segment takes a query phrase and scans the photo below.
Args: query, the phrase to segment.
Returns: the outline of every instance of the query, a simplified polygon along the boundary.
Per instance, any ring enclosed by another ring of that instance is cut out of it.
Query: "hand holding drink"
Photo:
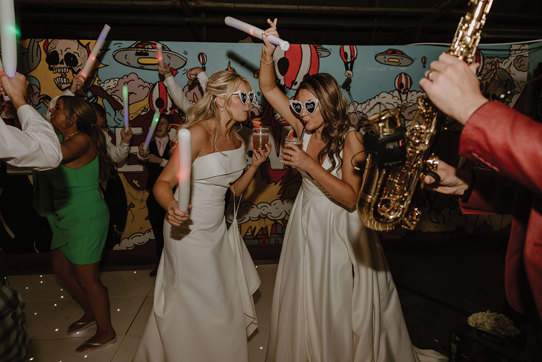
[[[253,130],[252,136],[253,150],[257,150],[261,148],[262,150],[265,149],[265,145],[269,143],[269,128],[267,127],[254,127]]]
[[[298,160],[297,154],[303,153],[303,139],[293,136],[293,130],[285,137],[284,147],[282,155],[282,160],[285,165],[293,167],[300,166],[296,164]]]

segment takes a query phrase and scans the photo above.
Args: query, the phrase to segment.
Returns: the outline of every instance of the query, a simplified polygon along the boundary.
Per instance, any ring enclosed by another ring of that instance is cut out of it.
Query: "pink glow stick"
[[[157,43],[156,46],[156,57],[158,61],[160,66],[163,70],[164,67],[163,58],[163,48],[161,43]]]
[[[88,77],[88,74],[96,59],[98,53],[101,49],[110,29],[111,29],[109,25],[105,24],[94,46],[92,51],[87,60],[84,66],[82,71],[80,71],[79,75],[85,79]]]
[[[225,24],[238,30],[240,30],[248,34],[257,38],[262,39],[262,35],[264,31],[261,29],[239,20],[229,16],[224,19]],[[271,34],[268,38],[271,43],[275,45],[280,47],[283,51],[288,51],[290,43],[277,37],[272,35]]]
[[[189,203],[190,195],[191,170],[192,166],[191,143],[191,132],[187,129],[181,129],[178,133],[178,141],[177,145],[179,157],[179,183],[177,191],[179,209],[184,212],[187,212]]]

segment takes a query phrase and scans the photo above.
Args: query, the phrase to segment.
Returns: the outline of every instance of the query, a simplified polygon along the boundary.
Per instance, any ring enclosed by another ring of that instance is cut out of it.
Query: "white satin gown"
[[[364,361],[401,362],[418,361],[418,356],[411,343],[402,312],[398,295],[383,252],[377,234],[362,225],[356,211],[350,212],[332,200],[320,186],[308,174],[301,172],[303,178],[302,185],[292,208],[286,230],[277,273],[273,299],[270,332],[266,362],[333,362]],[[305,134],[302,147],[306,149],[311,135]],[[322,166],[327,169],[332,165],[327,157]],[[336,177],[341,178],[341,169],[331,171]],[[435,352],[435,357],[427,360],[440,360],[441,355]]]
[[[164,228],[165,246],[157,273],[154,296],[154,305],[134,361],[241,362],[248,360],[247,337],[256,329],[257,323],[252,296],[260,282],[254,265],[239,234],[236,221],[228,231],[224,216],[225,204],[225,195],[231,183],[240,177],[245,167],[245,148],[213,153],[196,158],[192,164],[191,223],[173,228],[165,219]]]

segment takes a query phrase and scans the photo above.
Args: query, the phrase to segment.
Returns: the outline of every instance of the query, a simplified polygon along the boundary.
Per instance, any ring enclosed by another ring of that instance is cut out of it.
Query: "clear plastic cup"
[[[269,128],[267,127],[260,127],[256,128],[253,128],[252,139],[253,144],[253,148],[256,150],[260,148],[263,150],[265,149],[265,145],[270,142],[269,141]]]

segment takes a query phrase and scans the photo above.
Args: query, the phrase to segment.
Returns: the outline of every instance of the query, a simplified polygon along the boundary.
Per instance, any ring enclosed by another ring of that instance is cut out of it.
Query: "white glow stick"
[[[156,111],[153,117],[148,133],[144,142],[144,149],[148,149],[150,142],[151,139],[160,117],[160,112],[158,111]]]
[[[5,73],[11,78],[15,77],[17,64],[17,46],[16,42],[17,34],[17,29],[15,25],[15,16],[13,0],[0,0],[0,26],[1,50]]]
[[[262,35],[264,31],[261,29],[239,20],[228,16],[224,20],[225,24],[238,30],[240,30],[252,36],[262,39]],[[275,45],[280,47],[283,51],[288,51],[290,43],[277,37],[272,35],[268,36],[268,38],[271,43]]]
[[[129,125],[129,112],[128,93],[128,88],[125,84],[122,89],[123,100],[124,110],[124,127],[126,132],[128,131]]]
[[[187,129],[181,129],[178,133],[178,141],[177,145],[179,158],[179,184],[177,190],[178,201],[179,209],[184,212],[187,212],[190,198],[190,193],[191,171],[192,166],[191,145],[191,132]]]
[[[79,74],[85,79],[87,78],[88,74],[96,59],[98,53],[103,45],[109,31],[111,29],[109,25],[105,24],[94,46],[92,51],[87,60],[82,70]]]
[[[156,45],[156,57],[158,61],[161,68],[164,69],[163,56],[163,49],[162,44],[158,43]]]

